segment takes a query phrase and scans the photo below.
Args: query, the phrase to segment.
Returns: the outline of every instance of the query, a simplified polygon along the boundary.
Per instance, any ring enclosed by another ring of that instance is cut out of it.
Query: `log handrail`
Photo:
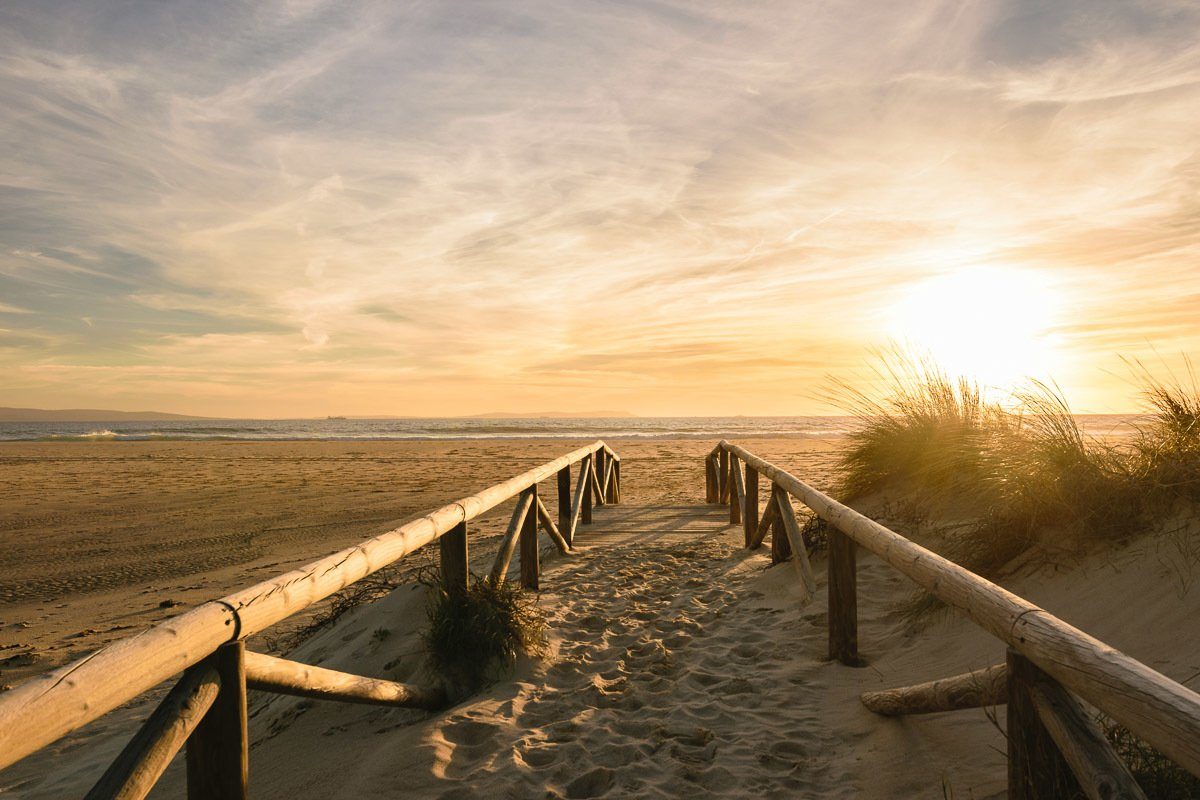
[[[245,655],[246,680],[248,688],[280,694],[326,700],[337,700],[343,702],[436,710],[445,704],[446,696],[443,691],[381,679],[372,678],[305,664],[260,653],[247,651]]]
[[[211,656],[227,644],[239,642],[304,609],[405,556],[567,468],[602,451],[619,476],[620,457],[604,442],[597,441],[438,509],[407,524],[272,579],[203,604],[55,670],[32,678],[0,696],[0,770],[9,766]]]
[[[782,469],[739,446],[722,440],[712,453],[737,458],[801,502],[855,545],[867,550],[1022,655],[1063,686],[1121,724],[1193,774],[1200,775],[1200,695],[1055,616],[1044,609],[896,533],[817,490]],[[758,542],[765,531],[760,523]]]

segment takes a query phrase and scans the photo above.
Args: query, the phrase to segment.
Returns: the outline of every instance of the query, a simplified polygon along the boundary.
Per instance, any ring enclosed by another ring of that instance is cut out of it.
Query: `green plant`
[[[442,584],[440,572],[434,567],[423,572],[420,579],[429,591],[427,610],[429,625],[422,638],[432,667],[453,686],[465,692],[472,691],[488,681],[498,666],[511,664],[521,651],[539,655],[546,648],[545,623],[535,596],[522,592],[519,587],[506,582],[494,583],[489,579],[472,575],[466,591],[447,591]]]

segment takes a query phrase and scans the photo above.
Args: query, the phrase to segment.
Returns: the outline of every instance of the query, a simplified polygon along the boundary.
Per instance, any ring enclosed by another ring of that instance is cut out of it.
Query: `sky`
[[[1200,346],[1200,5],[1188,0],[915,0],[911,2],[319,2],[4,2],[0,13],[0,406],[139,408],[227,416],[370,414],[454,415],[489,411],[618,409],[643,414],[829,414],[828,379],[869,380],[872,352],[889,345],[917,349],[999,388],[1028,375],[1056,380],[1078,411],[1117,412],[1134,408],[1137,392],[1122,358],[1176,371]]]

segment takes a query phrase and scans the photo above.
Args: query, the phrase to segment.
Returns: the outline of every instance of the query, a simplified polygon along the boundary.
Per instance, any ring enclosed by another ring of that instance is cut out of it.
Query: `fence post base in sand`
[[[244,659],[244,642],[238,641],[220,647],[208,660],[220,676],[220,689],[211,707],[192,733],[186,746],[187,796],[189,800],[246,800],[248,793],[248,749],[246,681]]]
[[[744,491],[744,484],[740,471],[740,466],[737,458],[730,456],[729,461],[729,475],[727,481],[730,487],[729,494],[729,525],[740,525],[742,511]],[[739,494],[739,487],[743,491]]]
[[[742,514],[744,538],[744,546],[749,547],[753,537],[757,530],[759,522],[759,504],[758,471],[746,464],[745,471],[745,493],[744,506]]]
[[[856,566],[856,543],[845,534],[835,529],[830,529],[828,541],[828,599],[829,657],[848,666],[864,666],[858,652],[857,627]]]
[[[570,465],[558,470],[557,479],[558,514],[558,529],[570,547],[573,536],[572,525],[571,478]]]
[[[525,516],[520,533],[520,579],[522,587],[535,591],[539,590],[540,563],[538,543],[538,517],[536,510],[538,500],[537,493],[537,484],[533,484],[526,492],[531,499],[530,512]]]
[[[788,504],[787,512],[795,514],[791,509],[789,495],[776,485],[772,483],[771,498],[770,502],[779,504],[771,529],[771,560],[773,564],[781,563],[790,559],[793,554],[784,527],[783,515],[785,511],[782,504]]]
[[[448,593],[457,592],[466,592],[468,585],[468,540],[467,523],[464,521],[455,526],[439,539],[440,559],[443,587]]]
[[[187,670],[86,796],[84,800],[141,800],[148,795],[161,775],[211,706],[220,690],[220,677],[212,666],[203,663]]]
[[[1007,708],[1008,792],[1009,800],[1052,800],[1074,796],[1079,792],[1079,786],[1058,747],[1041,721],[1033,701],[1032,691],[1039,681],[1050,680],[1037,666],[1010,647],[1007,657],[1007,677],[1008,697]]]
[[[593,458],[590,454],[580,462],[581,474],[581,479],[583,483],[583,493],[580,523],[589,526],[592,522],[593,498],[593,484],[591,478],[591,472],[593,468]]]
[[[718,500],[718,495],[716,471],[716,466],[714,462],[715,456],[711,453],[705,457],[705,502],[709,504],[715,504]]]

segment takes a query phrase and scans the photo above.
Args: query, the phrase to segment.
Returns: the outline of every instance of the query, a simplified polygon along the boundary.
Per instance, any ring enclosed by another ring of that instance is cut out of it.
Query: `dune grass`
[[[422,637],[431,665],[456,693],[468,693],[484,685],[493,678],[497,669],[512,664],[521,652],[540,654],[546,646],[544,618],[533,595],[522,592],[519,586],[506,582],[496,583],[487,578],[471,575],[466,592],[448,592],[442,584],[440,572],[434,567],[421,575],[421,581],[429,590],[427,609],[429,625]]]
[[[879,372],[885,379],[882,401],[844,383],[836,384],[834,396],[859,419],[841,460],[842,494],[851,500],[884,495],[916,525],[927,519],[942,519],[937,549],[970,569],[990,577],[1033,544],[1067,548],[1095,541],[1120,541],[1145,532],[1186,504],[1200,500],[1200,393],[1193,382],[1155,380],[1146,369],[1139,374],[1146,414],[1133,436],[1118,445],[1089,436],[1083,430],[1058,386],[1032,381],[1008,408],[987,400],[980,386],[966,379],[952,379],[929,362],[892,362]]]

